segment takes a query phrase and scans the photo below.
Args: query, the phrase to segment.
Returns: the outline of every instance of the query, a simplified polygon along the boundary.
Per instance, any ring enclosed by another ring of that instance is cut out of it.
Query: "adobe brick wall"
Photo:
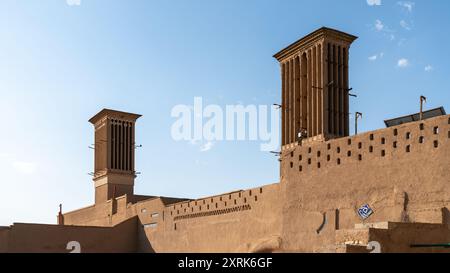
[[[98,226],[107,226],[116,225],[138,215],[137,233],[138,243],[137,248],[139,252],[242,252],[279,251],[281,244],[281,200],[279,183],[244,191],[239,191],[195,200],[183,201],[168,205],[164,203],[162,198],[151,198],[132,204],[130,199],[126,196],[116,198],[114,210],[111,201],[64,214],[64,224],[69,225]]]
[[[399,223],[394,223],[392,227],[388,230],[378,229],[371,229],[369,241],[376,241],[380,243],[382,252],[387,253],[450,253],[450,249],[435,247],[411,248],[412,243],[413,244],[425,245],[423,244],[432,245],[450,243],[450,231],[445,225],[416,223],[417,224]]]
[[[369,221],[374,222],[390,221],[395,222],[409,221],[414,222],[441,223],[443,220],[441,208],[450,207],[450,193],[448,187],[450,168],[450,116],[443,116],[420,122],[415,122],[350,137],[298,146],[284,152],[281,167],[282,172],[281,183],[284,198],[282,228],[283,248],[288,251],[321,251],[334,244],[334,233],[336,229],[351,228],[361,221],[356,213],[357,208],[367,203],[376,211]],[[327,214],[327,224],[321,233],[317,234],[316,230],[323,222],[323,213]],[[423,135],[424,143],[418,143]]]
[[[12,226],[8,234],[9,246],[6,251],[0,251],[0,252],[21,253],[66,253],[71,252],[65,248],[70,241],[78,241],[81,245],[81,253],[94,253],[98,252],[105,253],[121,253],[136,252],[137,248],[137,218],[132,218],[114,227],[91,227],[51,225],[27,224],[17,223]],[[0,247],[3,240],[0,239]]]
[[[3,253],[7,252],[9,240],[9,236],[10,228],[8,227],[0,227],[0,253]]]
[[[137,211],[142,225],[155,223],[158,225],[145,228],[141,225],[141,234],[145,234],[147,239],[151,244],[151,250],[158,252],[245,252],[278,251],[280,247],[281,217],[281,202],[279,188],[279,183],[245,191],[241,191],[192,201],[179,203],[166,207],[161,204],[156,204],[157,200],[153,200],[148,203],[139,203]],[[158,213],[157,221],[150,215]],[[143,208],[146,213],[142,213]]]

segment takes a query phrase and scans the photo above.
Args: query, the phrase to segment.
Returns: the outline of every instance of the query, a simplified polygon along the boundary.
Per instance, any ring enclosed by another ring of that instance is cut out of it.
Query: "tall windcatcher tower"
[[[94,176],[93,180],[95,185],[95,204],[101,203],[111,199],[115,194],[115,198],[126,194],[133,195],[134,191],[134,180],[136,176],[135,169],[135,121],[142,116],[135,114],[106,109],[104,109],[89,120],[95,126],[95,157]]]
[[[350,44],[358,37],[328,28],[321,28],[299,40],[273,56],[280,62],[282,81],[282,146],[285,148],[300,141],[299,134],[301,134],[301,139],[309,141],[319,140],[323,141],[334,138],[349,136],[349,76],[348,69]]]

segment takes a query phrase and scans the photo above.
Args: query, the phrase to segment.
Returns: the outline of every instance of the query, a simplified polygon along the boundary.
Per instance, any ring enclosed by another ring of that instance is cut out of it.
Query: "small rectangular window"
[[[159,213],[154,213],[150,216],[153,218],[155,218],[159,217]]]
[[[152,223],[148,224],[144,224],[144,228],[156,228],[157,227],[157,223]]]

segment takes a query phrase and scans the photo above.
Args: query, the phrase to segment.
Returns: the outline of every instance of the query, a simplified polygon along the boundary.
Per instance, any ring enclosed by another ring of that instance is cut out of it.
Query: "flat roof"
[[[119,118],[128,118],[134,120],[136,120],[142,116],[140,115],[131,113],[120,111],[110,109],[106,109],[106,108],[102,110],[90,119],[89,122],[95,124],[97,121],[106,116],[113,116]]]
[[[358,37],[338,30],[326,27],[322,27],[318,29],[300,39],[286,47],[274,55],[273,57],[280,61],[284,58],[289,55],[294,51],[306,44],[310,42],[321,38],[325,36],[337,36],[341,39],[351,43],[358,38]]]

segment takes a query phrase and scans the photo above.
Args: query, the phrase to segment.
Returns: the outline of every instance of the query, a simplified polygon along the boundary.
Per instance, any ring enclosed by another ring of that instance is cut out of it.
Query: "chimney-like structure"
[[[104,109],[89,120],[95,126],[95,157],[94,176],[93,180],[95,184],[95,203],[99,204],[111,199],[115,195],[116,197],[124,195],[133,195],[134,191],[134,180],[136,176],[135,169],[135,121],[142,116],[135,114],[106,109]]]
[[[350,44],[358,37],[328,28],[321,28],[296,42],[273,56],[280,62],[282,81],[282,147],[285,148],[299,141],[299,133],[303,132],[302,139],[323,141],[334,138],[349,136],[349,76],[348,69]]]

